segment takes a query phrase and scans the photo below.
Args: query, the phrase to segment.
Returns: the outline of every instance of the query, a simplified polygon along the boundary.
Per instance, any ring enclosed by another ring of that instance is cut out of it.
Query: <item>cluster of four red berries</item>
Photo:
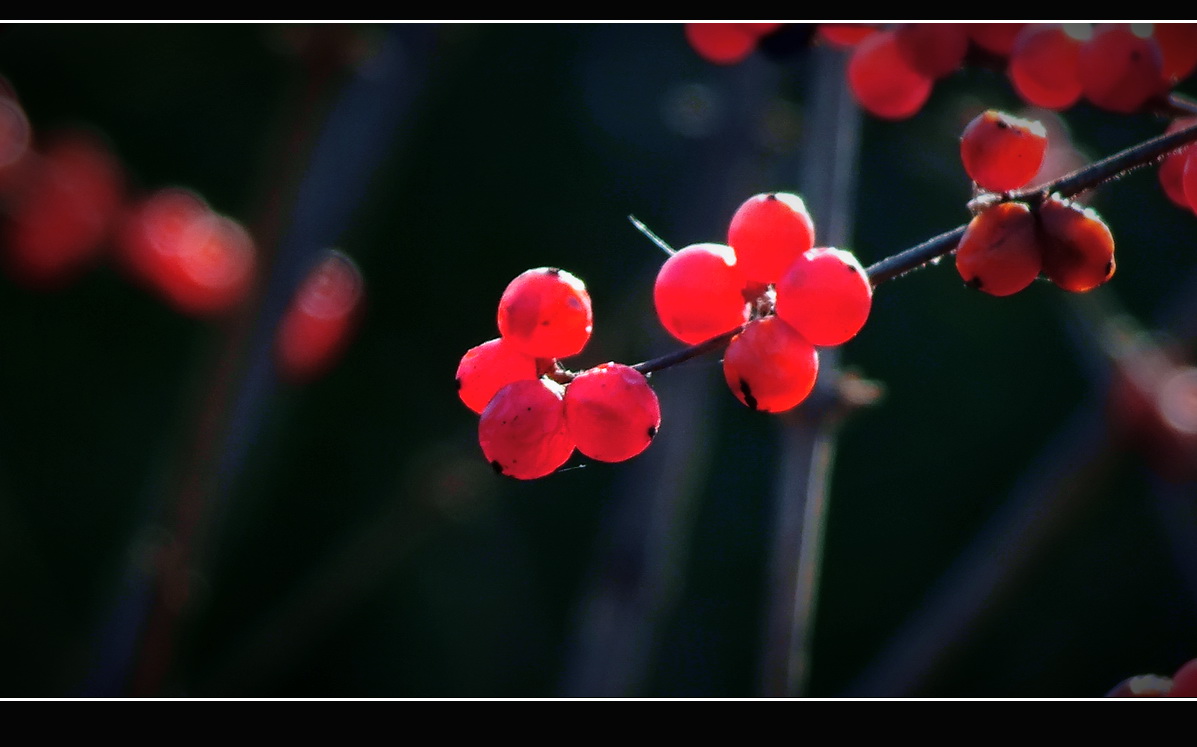
[[[521,479],[534,479],[554,472],[567,461],[576,449],[594,460],[609,462],[624,461],[642,452],[655,436],[661,420],[658,400],[643,374],[627,365],[610,362],[576,374],[561,369],[557,360],[580,353],[592,334],[593,318],[591,299],[583,282],[567,271],[545,267],[526,271],[509,283],[500,300],[497,317],[500,336],[468,350],[459,363],[456,380],[460,399],[480,416],[478,438],[484,454],[497,473]]]
[[[654,287],[655,306],[662,325],[677,339],[692,344],[741,328],[728,344],[723,363],[725,379],[737,398],[752,409],[773,412],[789,411],[810,394],[818,372],[817,346],[838,346],[855,336],[863,326],[871,309],[872,286],[857,258],[846,250],[815,246],[815,227],[802,199],[793,193],[760,193],[741,204],[730,221],[727,244],[703,243],[688,246],[673,254],[662,266]]]

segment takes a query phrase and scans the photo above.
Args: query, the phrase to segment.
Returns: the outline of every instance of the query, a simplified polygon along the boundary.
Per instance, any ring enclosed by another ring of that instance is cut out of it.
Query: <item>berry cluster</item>
[[[1060,287],[1073,292],[1085,292],[1107,281],[1115,271],[1113,236],[1096,212],[1052,195],[1033,204],[1016,201],[1001,202],[984,207],[969,224],[956,250],[956,268],[967,285],[995,296],[1008,296],[1025,288],[1042,273]],[[1028,185],[1039,169],[1048,143],[1043,125],[990,110],[978,116],[965,129],[961,139],[961,153],[966,172],[982,190],[1004,192]]]
[[[749,198],[736,211],[730,223],[727,244],[698,243],[672,253],[659,270],[652,295],[659,320],[669,333],[686,344],[701,345],[729,335],[723,365],[726,382],[739,400],[752,409],[778,413],[795,407],[811,393],[818,372],[817,346],[837,346],[852,338],[864,326],[871,305],[872,287],[860,263],[848,251],[814,246],[815,227],[800,197],[786,193],[766,193]],[[610,462],[627,460],[645,450],[660,428],[660,406],[644,374],[636,367],[610,362],[575,374],[563,368],[558,360],[580,353],[592,331],[591,300],[582,281],[557,268],[538,268],[521,274],[509,284],[500,301],[497,318],[500,336],[468,350],[459,363],[456,379],[461,402],[480,415],[479,439],[484,455],[498,473],[522,479],[538,478],[557,470],[576,450],[593,459]]]
[[[1018,95],[1029,105],[1056,110],[1068,109],[1083,99],[1100,108],[1121,113],[1135,112],[1162,101],[1163,95],[1197,69],[1197,23],[1128,24],[963,23],[843,24],[817,24],[817,40],[851,52],[847,81],[860,105],[872,114],[885,119],[904,119],[917,113],[927,101],[936,82],[971,64],[1003,71]],[[693,24],[686,24],[686,36],[693,48],[708,61],[731,65],[746,58],[757,46],[759,37],[776,32],[779,24]]]
[[[872,286],[853,254],[836,248],[816,248],[814,224],[800,196],[787,193],[766,193],[753,196],[738,207],[729,224],[727,244],[704,243],[688,246],[673,254],[661,267],[654,286],[654,301],[660,323],[678,340],[692,344],[739,329],[728,345],[723,364],[725,379],[737,398],[751,408],[775,413],[790,409],[802,402],[812,390],[818,370],[817,346],[837,346],[852,338],[864,325],[871,305]]]
[[[627,365],[609,362],[575,374],[562,368],[557,360],[579,354],[589,340],[593,326],[592,301],[582,280],[558,268],[539,268],[524,272],[510,283],[500,298],[497,319],[500,336],[468,350],[459,363],[456,379],[461,402],[480,415],[478,434],[483,453],[496,472],[519,479],[534,479],[550,474],[566,462],[576,449],[592,459],[607,462],[625,461],[644,451],[655,436],[661,421],[658,401],[644,374]]]
[[[6,216],[0,229],[0,248],[7,273],[20,284],[39,290],[56,290],[68,286],[107,252],[136,283],[181,313],[206,319],[225,316],[246,301],[259,275],[259,253],[249,232],[238,222],[213,210],[202,197],[187,189],[162,188],[141,196],[131,195],[121,161],[98,136],[86,131],[59,132],[36,148],[33,129],[13,89],[0,78],[0,206]],[[310,379],[329,367],[346,343],[361,300],[361,276],[346,256],[334,252],[313,268],[297,292],[275,338],[276,358],[280,374],[294,381]]]
[[[931,93],[934,82],[972,63],[1004,71],[1017,94],[1029,105],[1056,110],[1068,109],[1083,99],[1100,108],[1119,113],[1131,113],[1154,105],[1197,68],[1197,24],[908,23],[887,27],[861,24],[848,33],[841,27],[820,27],[820,38],[853,50],[848,76],[851,89],[862,107],[879,118],[902,119],[917,114]]]

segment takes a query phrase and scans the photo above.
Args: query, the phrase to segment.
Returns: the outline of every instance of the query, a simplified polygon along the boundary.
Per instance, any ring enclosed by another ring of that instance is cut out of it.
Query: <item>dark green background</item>
[[[795,189],[813,107],[809,53],[718,69],[690,52],[678,24],[377,26],[344,28],[354,58],[310,96],[296,41],[315,30],[258,25],[13,25],[0,30],[0,72],[13,83],[39,136],[77,124],[103,132],[127,169],[134,192],[181,184],[262,234],[274,203],[285,226],[323,220],[331,243],[359,261],[367,283],[367,316],[341,365],[307,387],[276,386],[248,369],[269,336],[248,336],[218,418],[242,395],[252,400],[251,417],[219,432],[215,453],[241,449],[205,503],[188,598],[173,631],[158,695],[279,697],[754,696],[761,649],[772,501],[784,420],[747,411],[724,389],[716,355],[654,376],[664,420],[654,448],[626,465],[589,464],[529,484],[493,476],[476,446],[476,417],[457,401],[452,373],[465,350],[495,336],[494,308],[507,281],[531,266],[564,266],[588,283],[595,309],[595,337],[570,366],[640,361],[675,349],[652,315],[651,282],[663,256],[626,221],[633,213],[673,245],[722,240],[733,209],[754,192]],[[39,294],[0,277],[0,696],[125,695],[147,605],[140,600],[159,550],[177,538],[173,508],[229,330],[269,328],[271,293],[251,316],[216,322],[182,318],[105,263],[62,291]],[[1075,331],[1067,295],[1044,281],[1006,300],[967,291],[948,262],[880,287],[868,327],[842,349],[842,361],[885,385],[885,400],[846,423],[836,451],[810,695],[841,696],[1036,464],[1070,416],[1100,399],[1106,371]],[[1169,673],[1197,653],[1194,490],[1165,484],[1132,455],[1118,457],[1020,582],[930,683],[906,695],[1096,697],[1130,674]],[[853,247],[866,265],[966,221],[970,185],[958,161],[958,132],[980,109],[1020,107],[1000,75],[972,68],[938,84],[926,109],[909,121],[863,123]],[[677,562],[644,654],[644,676],[633,690],[572,692],[565,686],[587,589],[612,577],[613,517],[669,488],[686,504],[666,545]],[[1104,293],[1149,326],[1175,324],[1172,310],[1195,290],[1196,219],[1166,202],[1153,173],[1143,170],[1101,190],[1094,200],[1118,239],[1118,273]],[[1079,107],[1065,114],[1076,147],[1094,159],[1162,132],[1163,122]],[[356,114],[323,147],[346,172],[322,171],[324,195],[363,195],[342,218],[326,199],[293,214],[295,188],[327,114],[338,109]],[[399,49],[404,74],[371,78],[371,54]],[[694,439],[693,458],[664,461],[680,429]],[[273,286],[285,287],[299,260],[283,251]],[[341,92],[366,80],[369,96],[349,107]],[[371,143],[365,171],[354,152]]]

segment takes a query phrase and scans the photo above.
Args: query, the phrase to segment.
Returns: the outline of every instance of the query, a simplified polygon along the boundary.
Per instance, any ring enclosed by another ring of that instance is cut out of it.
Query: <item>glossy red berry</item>
[[[1086,99],[1098,107],[1120,113],[1131,113],[1139,110],[1145,103],[1166,91],[1168,84],[1163,72],[1163,58],[1158,43],[1147,33],[1131,24],[1107,24],[1095,28],[1093,36],[1082,45],[1079,61],[1079,74]]]
[[[977,116],[966,127],[961,137],[960,148],[966,174],[984,190],[998,192],[1013,190],[1024,186],[1032,180],[1042,165],[1047,148],[1046,128],[1039,122],[1020,118],[993,110],[989,110]]]
[[[995,296],[1007,296],[1022,290],[1033,282],[1040,272],[1042,266],[1041,249],[1034,216],[1027,205],[1017,202],[1005,202],[993,206],[976,215],[970,222],[956,250],[956,267],[966,285]]]
[[[809,395],[817,378],[818,366],[817,351],[812,344],[780,318],[773,316],[752,321],[732,339],[726,350],[723,365],[725,379],[735,396],[749,408],[767,412],[781,412],[797,406]]]
[[[932,79],[945,77],[961,67],[970,42],[966,25],[962,23],[904,23],[895,28],[896,43],[906,62],[917,72]]]
[[[498,391],[481,414],[479,422],[479,442],[485,457],[497,473],[519,479],[535,479],[552,473],[568,460],[574,449],[574,443],[568,431],[563,402],[564,388],[549,379],[518,380],[505,386]]]
[[[584,283],[569,272],[555,268],[543,267],[526,271],[510,282],[500,299],[497,321],[500,334],[515,348],[532,357],[547,358],[560,358],[575,355],[582,350],[590,338],[593,326],[593,317],[591,300]]]
[[[900,51],[893,31],[880,31],[865,38],[853,50],[848,69],[848,80],[851,91],[862,108],[877,117],[893,120],[906,119],[919,111],[929,97],[933,86],[932,79],[911,67]]]
[[[694,344],[739,327],[748,320],[750,309],[742,294],[746,281],[732,248],[723,244],[703,243],[685,247],[668,258],[659,271],[654,286],[654,304],[660,321],[668,332],[683,343]]]
[[[456,382],[459,396],[464,404],[476,413],[481,413],[497,391],[508,384],[518,380],[538,378],[538,368],[536,359],[514,349],[501,338],[495,338],[472,348],[461,358],[456,375]]]
[[[739,63],[748,57],[755,49],[759,35],[748,24],[734,23],[703,23],[694,22],[685,24],[684,30],[686,38],[692,49],[707,61],[715,64],[728,65]]]
[[[1111,232],[1094,210],[1052,196],[1038,208],[1038,219],[1041,227],[1043,273],[1058,286],[1071,292],[1084,292],[1102,284],[1111,278],[1115,272],[1114,241]]]
[[[1075,104],[1083,94],[1079,73],[1079,61],[1082,41],[1061,24],[1029,24],[1020,31],[1010,55],[1007,72],[1013,86],[1023,101],[1031,105],[1054,110],[1063,110]]]
[[[565,414],[570,433],[579,452],[593,459],[606,462],[618,462],[632,458],[646,449],[659,430],[661,417],[658,399],[644,375],[629,366],[615,363],[607,363],[582,372],[568,384],[564,397]]]
[[[818,346],[833,346],[842,344],[856,335],[867,320],[871,306],[872,286],[859,262],[851,252],[835,248],[813,248],[797,259],[776,287],[776,314],[811,343]]]
[[[763,193],[750,198],[739,206],[731,220],[728,233],[728,243],[735,252],[737,262],[748,282],[768,285],[776,282],[801,254],[813,247],[815,234],[813,222],[802,200],[798,195],[787,193]]]
[[[341,252],[329,251],[314,267],[300,285],[293,300],[284,313],[276,337],[276,360],[281,374],[291,381],[304,381],[312,379],[327,371],[343,353],[360,315],[364,285],[360,271],[352,260]]]

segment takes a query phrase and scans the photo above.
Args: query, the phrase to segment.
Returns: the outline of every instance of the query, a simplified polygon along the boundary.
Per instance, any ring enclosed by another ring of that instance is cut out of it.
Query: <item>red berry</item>
[[[208,213],[209,208],[202,198],[188,190],[170,188],[159,190],[127,210],[118,232],[117,242],[118,256],[137,278],[157,290],[163,290],[163,278],[172,257],[178,250],[178,243],[187,225],[193,220]]]
[[[1179,668],[1172,677],[1172,689],[1168,692],[1169,697],[1178,697],[1197,698],[1197,659],[1193,659]]]
[[[555,268],[543,267],[526,271],[510,282],[500,300],[497,319],[499,332],[513,347],[532,357],[545,358],[560,358],[578,354],[589,340],[593,325],[591,300],[583,282],[569,272]]]
[[[818,373],[818,360],[816,348],[782,319],[774,316],[754,320],[732,339],[726,350],[723,365],[725,379],[735,396],[751,409],[769,412],[781,412],[795,407],[807,397],[813,388]]]
[[[956,250],[956,268],[967,285],[995,296],[1011,295],[1029,286],[1039,274],[1042,265],[1041,250],[1034,217],[1027,205],[1016,202],[1005,202],[993,206],[975,216],[969,224]]]
[[[564,397],[565,414],[570,434],[580,452],[588,457],[605,462],[617,462],[632,458],[648,447],[660,427],[661,416],[658,400],[644,375],[629,366],[615,363],[607,363],[580,373],[568,384]]]
[[[1020,188],[1032,180],[1042,165],[1047,148],[1046,128],[1039,122],[1024,119],[989,109],[972,120],[962,133],[960,146],[962,159],[966,172],[983,190],[1001,192]]]
[[[1189,208],[1197,213],[1197,148],[1190,146],[1185,150],[1181,172],[1181,180],[1182,190]]]
[[[1189,153],[1193,152],[1193,146],[1189,145],[1164,157],[1159,166],[1158,177],[1166,196],[1174,203],[1180,207],[1187,209],[1192,209],[1190,201],[1186,196],[1184,184],[1184,172]],[[1184,117],[1172,121],[1166,129],[1166,135],[1197,124],[1197,117]],[[1197,189],[1197,178],[1193,187]],[[1193,194],[1197,197],[1197,190]]]
[[[537,360],[514,349],[500,337],[470,348],[460,361],[456,375],[458,393],[464,404],[476,413],[481,413],[497,391],[508,384],[518,380],[538,378]]]
[[[519,479],[534,479],[551,473],[567,461],[574,450],[574,443],[568,432],[563,402],[563,388],[555,382],[543,378],[516,381],[505,386],[498,391],[481,414],[479,425],[479,442],[485,457],[497,473]]]
[[[1162,57],[1162,76],[1173,85],[1187,78],[1197,66],[1197,23],[1154,23],[1152,35],[1161,49]]]
[[[1114,242],[1111,232],[1094,210],[1053,197],[1041,204],[1037,214],[1042,231],[1042,257],[1044,274],[1058,286],[1071,292],[1084,292],[1100,285],[1108,280],[1115,272]]]
[[[684,29],[687,40],[692,48],[707,61],[715,64],[728,65],[739,63],[748,57],[756,47],[758,34],[746,24],[730,23],[686,23]]]
[[[293,300],[281,320],[276,339],[276,360],[283,376],[293,381],[309,380],[321,374],[334,364],[344,350],[360,312],[363,294],[363,283],[360,271],[350,258],[336,251],[329,251],[300,284]]]
[[[1128,24],[1110,24],[1096,28],[1092,37],[1082,45],[1079,61],[1079,74],[1085,97],[1097,107],[1120,113],[1131,113],[1140,109],[1146,102],[1167,90],[1168,83],[1163,74],[1163,58],[1158,44],[1154,39]]]
[[[1072,35],[1061,24],[1028,24],[1020,32],[1011,51],[1007,73],[1017,93],[1028,104],[1049,109],[1060,110],[1070,107],[1078,101],[1082,93],[1079,71],[1081,40]]]
[[[919,111],[930,95],[933,83],[932,79],[914,70],[902,56],[893,31],[882,31],[869,36],[854,48],[848,70],[848,81],[852,92],[859,104],[868,112],[878,117],[895,120],[908,118]]]
[[[960,68],[968,49],[969,39],[965,23],[906,23],[898,26],[895,31],[897,45],[904,58],[911,68],[923,75],[933,79],[947,76]]]
[[[968,34],[973,43],[990,52],[1002,56],[1007,56],[1011,53],[1017,36],[1027,23],[995,23],[979,22],[968,24]]]
[[[682,342],[694,344],[739,327],[749,319],[749,307],[741,293],[747,282],[731,247],[721,244],[704,243],[687,246],[669,257],[658,272],[654,287],[654,304],[661,323],[669,333]]]
[[[867,320],[871,306],[872,286],[858,260],[848,251],[832,248],[813,248],[798,258],[776,287],[776,314],[815,346],[833,346],[842,344],[856,335]]]
[[[728,234],[728,243],[735,252],[737,263],[749,282],[763,284],[775,283],[798,257],[814,245],[814,224],[802,200],[798,195],[787,193],[768,193],[757,195],[742,203],[731,219]]]
[[[10,268],[23,283],[42,288],[59,287],[69,282],[97,257],[117,217],[124,190],[121,168],[114,156],[94,138],[83,134],[70,134],[53,143],[40,160],[30,164],[27,182],[18,188],[11,219],[6,228],[5,244]]]
[[[197,316],[211,316],[227,312],[247,298],[256,272],[257,252],[252,238],[242,225],[230,218],[210,212],[191,216],[180,227],[176,239],[163,257],[156,278],[169,301],[184,313]]]
[[[854,47],[862,41],[880,30],[879,24],[855,23],[822,23],[817,25],[817,33],[819,38],[835,47],[846,48]]]

